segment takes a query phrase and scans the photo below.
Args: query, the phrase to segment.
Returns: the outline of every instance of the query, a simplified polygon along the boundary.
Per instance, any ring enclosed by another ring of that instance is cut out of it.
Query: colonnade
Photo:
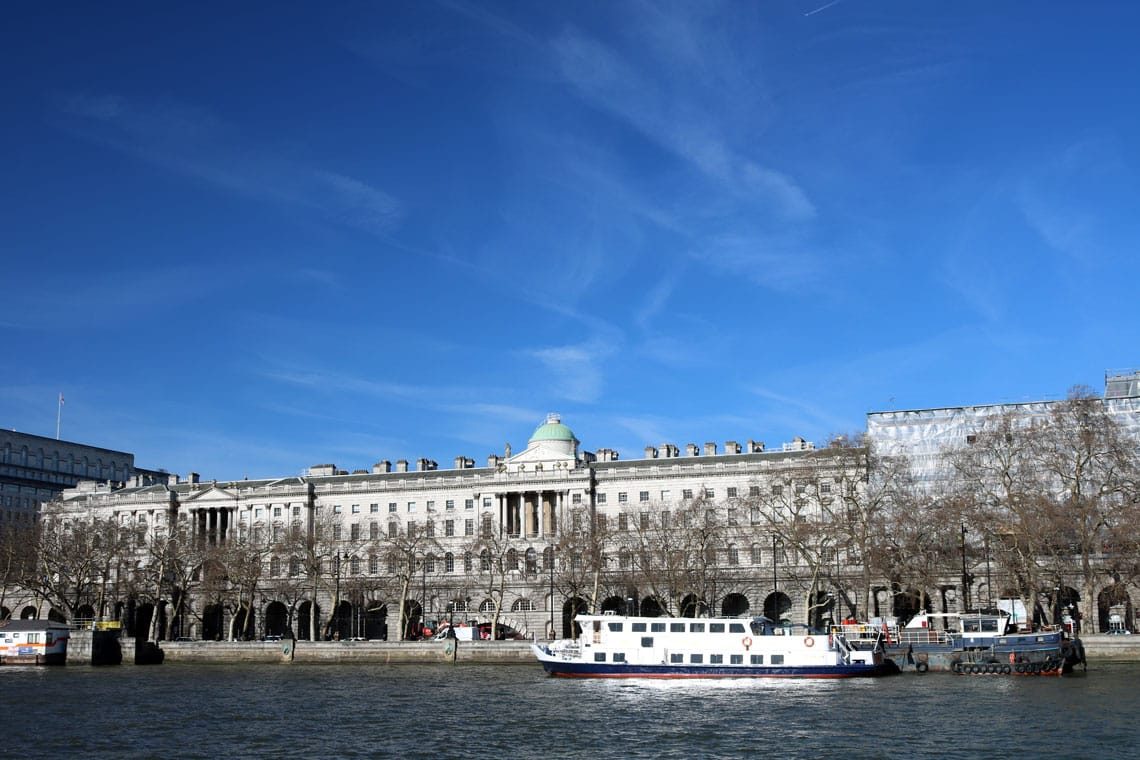
[[[555,536],[557,532],[558,519],[564,508],[566,492],[560,491],[541,490],[510,492],[496,494],[500,530],[512,537],[521,537]]]

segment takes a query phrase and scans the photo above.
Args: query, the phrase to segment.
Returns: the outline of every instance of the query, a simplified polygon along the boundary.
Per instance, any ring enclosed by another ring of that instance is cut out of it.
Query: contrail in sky
[[[831,0],[833,1],[815,9],[804,14],[805,17],[813,15],[829,8],[838,4],[841,0]]]

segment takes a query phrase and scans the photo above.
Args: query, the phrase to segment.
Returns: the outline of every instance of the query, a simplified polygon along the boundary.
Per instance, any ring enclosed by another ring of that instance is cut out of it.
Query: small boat
[[[1032,631],[1021,631],[1011,628],[1007,614],[975,613],[922,613],[916,615],[901,627],[892,620],[877,619],[869,623],[846,623],[833,627],[833,633],[844,636],[855,648],[872,648],[879,639],[884,639],[887,656],[895,660],[903,671],[912,668],[918,673],[941,671],[973,675],[1060,675],[1084,660],[1084,651],[1079,639],[1069,638],[1062,626],[1045,626]]]
[[[35,619],[25,619],[17,620],[0,620],[0,664],[62,665],[66,663],[68,641],[70,636],[69,626],[51,620]]]
[[[800,631],[776,625],[769,618],[678,618],[621,616],[609,613],[601,615],[578,615],[575,620],[581,632],[578,638],[531,645],[536,657],[550,676],[590,678],[833,678],[880,676],[898,672],[898,668],[884,656],[883,644],[857,649],[849,645],[842,634],[830,635]]]

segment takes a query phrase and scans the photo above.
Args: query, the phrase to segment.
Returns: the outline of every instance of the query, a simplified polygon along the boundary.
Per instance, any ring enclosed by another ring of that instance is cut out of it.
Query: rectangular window
[[[353,523],[350,527],[350,536],[351,540],[360,540],[360,525],[357,523]]]
[[[625,653],[613,653],[613,662],[625,662],[626,658]]]
[[[641,637],[641,648],[649,648],[653,646],[654,639],[651,635],[646,637]]]
[[[660,498],[662,502],[668,502],[671,497],[671,491],[666,489],[660,492]]]
[[[770,660],[770,664],[775,665],[779,665],[784,663],[784,655],[780,654],[772,654]]]
[[[599,532],[604,534],[606,528],[607,522],[606,515],[602,514],[597,514],[596,521],[597,529]]]
[[[445,501],[445,508],[447,511],[451,511],[455,509],[455,501],[450,499]]]
[[[730,665],[743,665],[743,655],[738,654],[730,655]]]
[[[750,657],[750,664],[755,665],[764,665],[764,656],[757,654],[752,654]]]
[[[727,498],[737,498],[737,487],[727,487]]]
[[[292,508],[292,516],[295,518],[299,518],[301,509],[299,505],[294,505]]]
[[[369,511],[371,514],[375,514],[379,513],[379,503],[371,503],[369,506]]]
[[[618,531],[624,531],[628,530],[628,515],[624,513],[620,513],[618,516]]]
[[[707,499],[711,499],[715,498],[715,490],[707,487],[704,491],[704,497]]]
[[[819,490],[821,494],[831,494],[831,483],[824,482],[820,484]]]
[[[683,633],[685,630],[685,623],[670,623],[670,632],[676,632]]]
[[[690,654],[690,664],[699,664],[703,663],[703,654]]]
[[[645,622],[639,622],[637,623],[632,623],[631,628],[632,632],[643,632],[647,631]]]
[[[280,518],[282,513],[280,506],[275,506],[272,513],[274,518]]]
[[[597,504],[607,504],[607,493],[597,493]]]
[[[358,504],[355,504],[351,505],[351,513],[354,514],[358,514],[360,511],[360,505]]]
[[[428,538],[434,538],[435,534],[435,525],[434,521],[429,520],[426,524],[426,534]]]
[[[582,504],[582,493],[573,493],[571,499],[571,504]]]
[[[742,634],[746,632],[743,624],[739,623],[731,623],[729,626],[729,633],[738,633]]]
[[[435,504],[434,500],[429,500],[426,504],[426,510],[430,512],[435,510]]]
[[[723,655],[719,654],[711,654],[709,659],[710,664],[723,664]]]
[[[777,497],[782,496],[783,490],[783,485],[773,485],[771,488],[771,492],[772,496],[776,496]]]
[[[725,625],[722,623],[709,623],[709,633],[725,633]]]
[[[469,537],[474,535],[474,519],[466,519],[464,525],[464,535]]]
[[[445,523],[445,537],[452,537],[455,535],[454,526],[454,520],[446,520]]]
[[[371,522],[369,526],[369,538],[374,540],[379,538],[379,524],[375,522]]]
[[[649,495],[649,491],[639,491],[639,502],[647,502],[650,500]]]
[[[691,623],[689,629],[691,633],[705,633],[705,623]]]
[[[406,528],[407,536],[410,540],[415,537],[417,528],[415,520],[409,520]]]
[[[393,539],[398,537],[398,523],[392,522],[388,524],[388,537]]]
[[[388,504],[388,509],[389,513],[394,513],[398,511],[397,508],[397,504],[394,502],[392,502]]]
[[[625,492],[618,492],[618,502],[623,504],[628,502],[628,494]]]
[[[682,499],[688,500],[693,498],[693,493],[692,489],[683,489],[682,494]]]
[[[416,502],[411,501],[407,503],[407,513],[416,513]]]
[[[666,623],[651,623],[650,631],[655,633],[660,632],[665,632],[666,628]]]
[[[639,514],[639,526],[641,530],[648,530],[650,526],[650,512],[643,512]]]
[[[465,510],[470,510],[474,508],[474,499],[465,499],[464,506]]]
[[[679,653],[670,653],[670,663],[683,663],[684,655]]]
[[[334,526],[333,533],[333,538],[338,541],[342,539],[342,526],[338,524]],[[279,526],[276,526],[274,530],[275,539],[278,535],[277,530]]]
[[[749,487],[749,497],[759,497],[760,493],[760,487],[755,485]]]
[[[483,500],[483,507],[486,508],[491,508],[492,506],[492,499],[489,497],[485,497]]]
[[[259,519],[262,518],[262,512],[263,512],[262,508],[258,507],[254,510],[255,515],[255,519]]]
[[[594,652],[594,662],[605,662],[606,657],[604,652]]]

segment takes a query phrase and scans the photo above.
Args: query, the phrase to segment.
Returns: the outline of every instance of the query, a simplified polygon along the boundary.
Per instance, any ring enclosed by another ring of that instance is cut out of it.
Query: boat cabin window
[[[690,654],[690,663],[694,664],[698,664],[703,663],[703,654]]]
[[[725,633],[725,624],[721,623],[709,623],[709,633]]]
[[[651,632],[665,632],[666,628],[666,623],[651,623]]]
[[[679,653],[670,653],[670,663],[683,663],[684,655]]]
[[[705,630],[705,623],[691,623],[689,629],[690,633],[703,633]]]
[[[685,632],[685,623],[670,623],[670,632],[677,632],[681,633]]]
[[[642,622],[643,623],[633,623],[631,626],[631,630],[634,632],[646,632],[646,624]]]
[[[594,658],[595,662],[605,662],[605,652],[594,652]]]
[[[759,654],[754,654],[750,656],[750,664],[755,665],[760,665],[764,664],[764,656]]]
[[[623,629],[623,623],[617,622],[608,622],[608,629],[612,632],[621,632]]]
[[[732,633],[745,633],[745,628],[743,624],[739,623],[733,623],[729,625],[729,631]]]
[[[653,637],[649,636],[647,637],[641,637],[641,645],[643,648],[652,647],[654,641]]]
[[[723,664],[723,655],[719,654],[711,654],[710,657],[710,664]]]
[[[743,665],[743,655],[738,654],[730,655],[730,664],[735,665]]]
[[[779,665],[784,663],[784,655],[780,654],[773,654],[771,657],[770,664]]]
[[[613,654],[613,662],[625,662],[626,660],[625,653],[617,652]]]
[[[45,644],[49,645],[53,644],[53,634],[48,631],[45,635]]]

